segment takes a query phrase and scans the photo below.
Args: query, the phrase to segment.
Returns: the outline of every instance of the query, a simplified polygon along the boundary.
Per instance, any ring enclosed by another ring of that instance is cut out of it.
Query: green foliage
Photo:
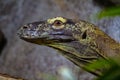
[[[115,60],[111,59],[111,61],[110,59],[108,64],[110,65],[108,69],[109,70],[104,71],[103,75],[98,78],[97,80],[120,80],[120,62],[117,61],[119,60]]]
[[[111,59],[107,60],[102,59],[95,61],[90,64],[89,63],[86,67],[86,69],[94,71],[100,71],[101,72],[101,76],[100,76],[95,80],[120,80],[120,61],[119,63],[120,60]]]
[[[98,14],[98,18],[100,19],[104,17],[111,17],[116,16],[120,16],[120,6],[116,6],[116,7],[107,8],[103,10],[99,13]]]

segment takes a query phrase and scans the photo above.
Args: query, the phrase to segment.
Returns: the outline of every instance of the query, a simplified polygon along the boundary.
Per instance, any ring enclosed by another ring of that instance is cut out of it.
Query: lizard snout
[[[34,29],[36,28],[30,28],[33,26],[29,25],[25,25],[23,26],[18,30],[17,35],[21,38],[33,38],[38,37],[38,30]]]
[[[29,28],[27,27],[29,26],[25,25],[23,26],[18,30],[17,35],[20,37],[24,36],[23,35],[23,31],[24,33],[25,29]]]

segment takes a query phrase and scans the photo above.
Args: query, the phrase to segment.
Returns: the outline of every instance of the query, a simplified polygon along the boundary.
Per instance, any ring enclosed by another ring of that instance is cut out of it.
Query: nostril
[[[25,25],[24,27],[23,25],[23,29],[27,29],[29,27]]]

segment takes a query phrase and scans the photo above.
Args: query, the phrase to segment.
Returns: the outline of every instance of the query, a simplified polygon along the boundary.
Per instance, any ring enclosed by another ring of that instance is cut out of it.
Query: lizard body
[[[53,48],[59,51],[60,51],[60,53],[74,63],[80,67],[84,68],[84,67],[87,63],[91,63],[93,61],[101,58],[106,59],[117,57],[120,55],[120,44],[111,38],[97,27],[94,25],[85,21],[81,20],[74,20],[61,17],[54,17],[56,18],[51,18],[47,20],[43,21],[36,22],[30,23],[21,27],[18,32],[19,37],[24,40],[29,42],[41,45],[45,45]],[[97,75],[100,75],[101,73],[97,71],[96,72],[90,71],[88,71]]]

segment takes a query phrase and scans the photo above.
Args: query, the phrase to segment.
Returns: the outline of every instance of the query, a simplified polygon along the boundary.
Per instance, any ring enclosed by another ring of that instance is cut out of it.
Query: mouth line
[[[70,42],[75,41],[75,39],[69,36],[62,35],[64,36],[60,35],[55,34],[55,35],[49,35],[54,37],[52,38],[48,37],[31,37],[19,36],[20,38],[26,41],[32,42],[37,41],[41,41],[46,43],[47,42]],[[62,37],[58,37],[59,36],[63,36]],[[56,39],[55,36],[56,36],[57,36]]]

